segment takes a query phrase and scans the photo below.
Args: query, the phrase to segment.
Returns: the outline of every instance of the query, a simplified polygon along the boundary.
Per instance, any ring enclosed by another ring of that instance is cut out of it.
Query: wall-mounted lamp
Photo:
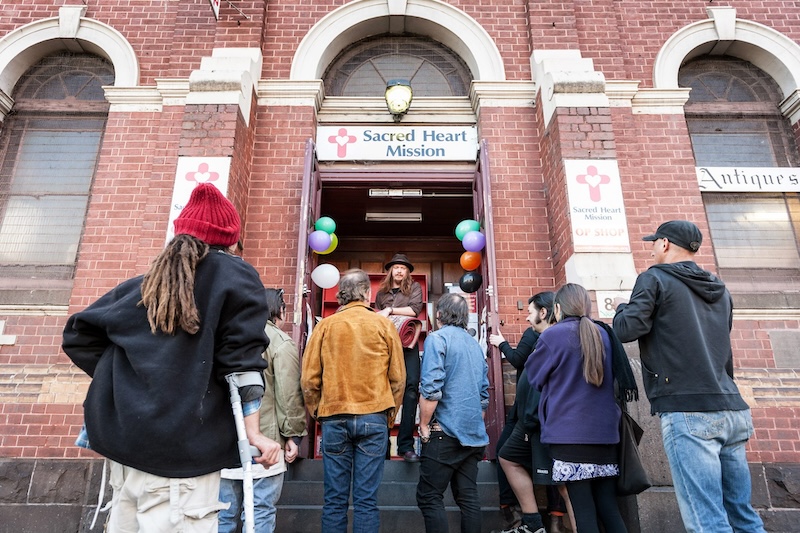
[[[388,80],[385,92],[385,98],[389,111],[393,116],[395,122],[399,122],[403,116],[408,110],[413,97],[413,91],[408,80],[400,79]]]

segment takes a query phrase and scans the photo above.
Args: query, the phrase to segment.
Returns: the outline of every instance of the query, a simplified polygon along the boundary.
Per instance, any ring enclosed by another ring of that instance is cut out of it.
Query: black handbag
[[[642,463],[638,448],[644,431],[635,420],[628,413],[623,410],[620,425],[619,464],[620,474],[616,482],[617,495],[622,496],[637,495],[652,486]]]

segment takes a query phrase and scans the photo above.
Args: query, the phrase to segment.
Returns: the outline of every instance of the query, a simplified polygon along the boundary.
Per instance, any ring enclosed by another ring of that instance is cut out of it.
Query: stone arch
[[[301,42],[293,59],[290,75],[291,80],[305,80],[320,79],[326,67],[345,46],[369,36],[381,33],[398,33],[403,31],[432,37],[447,46],[459,55],[469,67],[475,80],[486,81],[505,81],[505,74],[502,58],[496,45],[489,35],[477,22],[462,11],[438,0],[363,0],[350,3],[331,12],[318,22],[307,34]]]
[[[17,28],[0,39],[0,115],[5,115],[11,107],[11,94],[20,77],[43,57],[56,51],[69,50],[91,53],[105,58],[113,64],[115,75],[114,86],[129,87],[137,86],[139,82],[139,64],[132,46],[119,32],[110,26],[92,19],[82,17],[86,7],[61,7],[60,16],[39,20]]]
[[[654,89],[678,89],[678,72],[684,62],[701,55],[729,55],[748,61],[770,75],[778,84],[784,97],[781,107],[783,113],[794,123],[800,120],[800,45],[774,29],[756,22],[738,19],[734,8],[725,7],[721,8],[708,8],[709,19],[689,24],[672,35],[661,48],[654,64]]]

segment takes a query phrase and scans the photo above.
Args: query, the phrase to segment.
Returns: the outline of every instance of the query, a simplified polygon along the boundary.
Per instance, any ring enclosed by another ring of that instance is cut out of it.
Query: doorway
[[[304,181],[298,256],[298,289],[295,308],[294,337],[301,349],[317,317],[322,317],[323,291],[311,281],[310,274],[318,264],[331,263],[341,272],[351,268],[359,268],[370,274],[383,275],[385,263],[397,252],[405,253],[415,266],[414,274],[426,275],[427,281],[428,318],[436,316],[433,305],[442,294],[459,288],[459,280],[465,272],[459,261],[465,250],[454,232],[458,222],[467,219],[479,220],[487,242],[480,268],[483,284],[471,297],[475,338],[486,348],[489,369],[490,403],[486,421],[491,444],[487,449],[487,458],[494,458],[494,447],[505,420],[501,354],[486,342],[496,318],[493,292],[494,268],[494,248],[491,219],[491,204],[486,147],[482,142],[479,162],[429,170],[338,170],[335,166],[321,169],[314,156],[313,142],[309,141],[306,153],[306,173]],[[333,252],[323,255],[312,252],[307,245],[308,231],[321,216],[331,217],[336,223],[337,247]]]

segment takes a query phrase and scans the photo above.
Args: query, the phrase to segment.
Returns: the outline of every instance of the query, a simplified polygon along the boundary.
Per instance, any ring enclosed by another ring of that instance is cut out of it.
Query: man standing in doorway
[[[388,427],[393,425],[395,414],[401,403],[406,380],[401,358],[402,346],[394,324],[370,309],[371,289],[369,277],[364,271],[353,268],[342,275],[336,297],[340,307],[334,314],[324,319],[315,327],[306,347],[302,365],[301,384],[307,410],[321,422],[324,477],[324,504],[322,514],[322,533],[347,533],[348,504],[352,485],[353,515],[353,533],[378,533],[380,526],[377,493],[382,479],[388,443]]]
[[[420,473],[416,496],[418,505],[423,515],[426,533],[446,533],[450,531],[443,498],[448,485],[461,512],[461,533],[481,533],[481,516],[477,485],[478,464],[489,441],[484,422],[485,411],[488,406],[488,368],[482,348],[466,330],[468,322],[468,303],[462,295],[449,293],[438,300],[436,318],[440,329],[428,335],[425,341],[422,364],[420,408],[420,436],[423,443]]]
[[[423,297],[421,285],[412,279],[411,274],[414,268],[405,254],[396,253],[384,268],[387,273],[379,286],[375,301],[379,314],[388,317],[407,317],[416,318],[423,308]],[[413,434],[416,420],[420,374],[420,356],[416,336],[412,344],[403,348],[406,376],[406,383],[402,406],[401,418],[397,438],[397,453],[407,462],[419,462],[419,457],[414,448]]]
[[[745,451],[746,442],[754,431],[749,408],[742,398],[734,381],[730,331],[732,327],[732,299],[723,282],[694,263],[694,257],[702,242],[702,235],[696,224],[683,220],[673,220],[661,224],[653,235],[645,236],[643,240],[652,241],[655,264],[637,278],[629,304],[621,303],[613,320],[613,329],[623,343],[639,339],[644,383],[652,414],[658,414],[661,420],[663,442],[669,462],[680,511],[687,532],[764,532],[762,520],[750,504],[751,482]]]

